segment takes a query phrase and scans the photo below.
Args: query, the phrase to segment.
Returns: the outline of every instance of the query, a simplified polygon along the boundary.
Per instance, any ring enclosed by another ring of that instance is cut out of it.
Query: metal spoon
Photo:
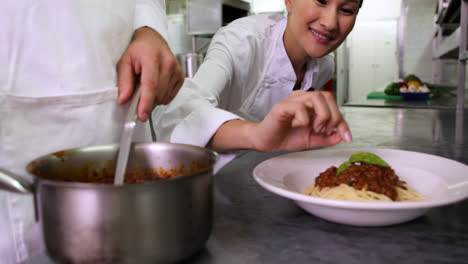
[[[130,148],[132,142],[133,132],[136,125],[137,119],[137,114],[136,112],[138,103],[140,96],[140,91],[139,82],[136,82],[135,86],[135,90],[128,110],[127,118],[126,118],[121,137],[118,156],[116,168],[114,181],[114,185],[122,185],[124,181],[124,177],[126,170]]]

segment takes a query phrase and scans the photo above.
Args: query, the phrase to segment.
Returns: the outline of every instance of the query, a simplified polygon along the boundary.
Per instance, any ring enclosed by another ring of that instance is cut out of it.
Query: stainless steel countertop
[[[186,262],[189,263],[317,263],[443,263],[468,263],[468,200],[431,210],[425,215],[410,222],[388,227],[354,227],[331,223],[308,214],[289,200],[266,191],[253,180],[252,171],[260,162],[286,152],[265,153],[249,152],[225,166],[215,176],[215,211],[213,232],[204,250]],[[468,164],[468,111],[457,114],[454,109],[422,109],[367,107],[343,107],[342,111],[353,133],[353,143],[342,143],[332,148],[348,148],[371,147],[409,150],[442,156]],[[26,264],[49,264],[53,262],[43,254],[31,258]]]

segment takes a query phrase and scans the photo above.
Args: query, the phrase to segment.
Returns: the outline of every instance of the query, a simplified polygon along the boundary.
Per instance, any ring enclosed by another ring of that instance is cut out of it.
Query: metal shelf
[[[459,26],[459,24],[440,24],[440,26],[435,28],[434,31],[434,37],[437,37],[439,33],[439,27],[441,28],[442,32],[442,36],[445,37],[451,35]]]
[[[451,0],[447,1],[443,1],[441,5],[442,5],[442,8],[439,8],[440,3],[436,8],[440,10],[437,13],[436,24],[456,24],[460,23],[460,10],[461,0]]]
[[[433,73],[440,77],[441,67],[440,59],[454,59],[458,60],[458,78],[457,101],[457,110],[463,110],[465,98],[466,68],[466,62],[468,58],[468,0],[439,0],[436,8],[435,17],[435,27],[433,43]]]
[[[457,59],[459,55],[460,32],[460,28],[459,26],[455,32],[454,32],[449,36],[443,39],[443,41],[436,48],[433,53],[433,58],[436,59]]]
[[[437,4],[436,10],[435,23],[439,26],[435,28],[434,36],[437,36],[439,33],[439,29],[441,27],[443,36],[447,36],[453,33],[456,29],[460,23],[460,18],[461,14],[460,10],[461,0],[444,0],[438,2],[442,2]],[[443,7],[439,8],[440,4]]]

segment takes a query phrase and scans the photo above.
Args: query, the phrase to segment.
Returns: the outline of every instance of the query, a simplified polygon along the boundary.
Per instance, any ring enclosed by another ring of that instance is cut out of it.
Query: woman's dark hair
[[[359,7],[360,9],[362,6],[362,4],[364,0],[361,0]]]

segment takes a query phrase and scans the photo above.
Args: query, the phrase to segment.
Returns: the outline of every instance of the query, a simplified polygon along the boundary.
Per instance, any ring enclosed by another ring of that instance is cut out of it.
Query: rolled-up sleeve
[[[134,24],[134,28],[135,30],[141,27],[147,26],[157,31],[164,39],[168,40],[168,29],[166,13],[166,6],[164,0],[136,0],[136,4]]]
[[[187,78],[182,88],[179,92],[174,100],[167,106],[158,106],[152,113],[154,129],[158,141],[195,145],[205,147],[222,124],[230,120],[236,119],[240,119],[240,117],[228,111],[217,108],[208,101],[199,90],[198,84],[191,79]],[[215,172],[235,157],[236,152],[220,153],[218,161],[215,167]]]
[[[228,111],[217,108],[210,104],[202,98],[193,93],[194,90],[190,89],[189,87],[197,84],[189,79],[187,79],[185,83],[187,84],[186,88],[187,92],[182,92],[183,97],[187,97],[185,99],[177,102],[181,104],[172,104],[168,107],[179,113],[187,112],[183,118],[178,118],[180,121],[174,128],[169,140],[172,142],[189,144],[201,146],[206,146],[212,137],[223,123],[235,119],[240,119],[240,117]],[[191,111],[184,111],[183,108],[191,109]]]

